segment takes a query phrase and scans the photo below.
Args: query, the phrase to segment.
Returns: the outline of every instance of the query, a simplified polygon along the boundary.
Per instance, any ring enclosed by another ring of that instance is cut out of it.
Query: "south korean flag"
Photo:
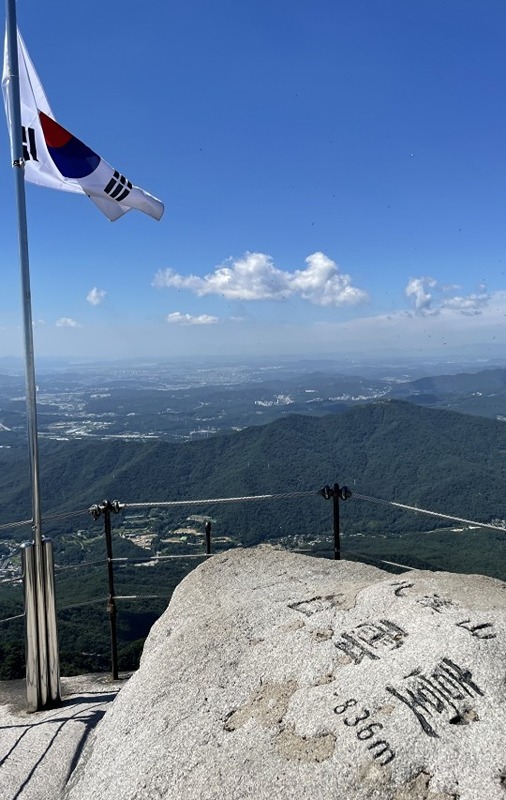
[[[116,220],[132,209],[140,210],[157,220],[161,219],[164,209],[162,202],[139,187],[135,186],[84,143],[56,122],[43,88],[18,30],[18,51],[24,169],[26,181],[50,188],[87,195],[110,220]],[[2,85],[10,132],[12,129],[8,87],[11,79],[11,69],[6,36]]]

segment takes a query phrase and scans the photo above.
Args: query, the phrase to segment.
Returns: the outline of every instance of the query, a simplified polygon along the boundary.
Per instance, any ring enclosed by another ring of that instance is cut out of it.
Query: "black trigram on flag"
[[[103,191],[112,199],[121,202],[128,196],[132,188],[131,182],[124,176],[115,170],[113,176]]]
[[[25,162],[31,160],[38,161],[35,136],[35,130],[31,128],[22,127],[23,158]]]

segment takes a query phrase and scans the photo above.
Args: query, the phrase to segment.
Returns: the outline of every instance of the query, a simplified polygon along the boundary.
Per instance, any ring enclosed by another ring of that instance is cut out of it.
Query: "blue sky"
[[[58,120],[135,183],[163,200],[166,212],[159,223],[136,211],[111,224],[87,198],[26,185],[36,356],[96,357],[321,355],[477,351],[495,355],[506,342],[506,161],[506,106],[504,99],[506,5],[503,0],[255,0],[112,0],[70,4],[61,0],[40,3],[18,0],[18,25]],[[0,128],[0,185],[2,216],[0,319],[0,356],[22,354],[21,312],[14,187],[6,124]]]

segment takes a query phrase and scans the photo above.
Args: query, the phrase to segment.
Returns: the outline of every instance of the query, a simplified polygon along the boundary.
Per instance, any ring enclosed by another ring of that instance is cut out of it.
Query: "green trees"
[[[157,536],[152,545],[157,550],[170,530],[185,525],[188,515],[213,517],[212,537],[230,537],[221,546],[252,545],[265,540],[314,541],[313,552],[330,555],[330,545],[322,540],[332,534],[332,505],[317,493],[322,486],[336,482],[349,486],[355,495],[341,507],[342,550],[426,568],[478,572],[506,579],[506,532],[451,532],[447,521],[366,500],[368,496],[485,522],[506,517],[506,424],[497,421],[415,406],[399,400],[359,406],[340,414],[316,417],[289,415],[270,424],[191,443],[51,441],[41,442],[41,489],[44,513],[83,511],[106,498],[127,503],[223,498],[270,494],[289,494],[285,499],[169,507],[145,511],[145,528]],[[100,599],[100,603],[58,613],[64,669],[107,669],[109,661],[109,637],[105,598],[108,593],[102,521],[82,513],[45,524],[45,532],[54,538],[57,565],[81,564],[80,568],[57,573],[57,607]],[[147,601],[119,601],[120,663],[134,664],[149,627],[165,607],[174,587],[198,561],[178,559],[150,569],[116,566],[116,594],[160,596]],[[29,489],[25,449],[0,450],[0,523],[29,517]],[[23,667],[22,629],[15,621],[0,628],[0,677],[14,677]],[[114,556],[135,559],[152,555],[117,533],[121,527],[125,533],[127,510],[112,516]],[[17,612],[21,600],[12,603],[8,589],[0,584],[0,618]],[[12,541],[29,537],[29,528],[2,532],[0,557],[9,551]],[[189,545],[173,545],[176,554],[189,553]],[[301,497],[289,495],[298,492],[313,493]],[[88,567],[81,565],[90,561],[102,562]]]

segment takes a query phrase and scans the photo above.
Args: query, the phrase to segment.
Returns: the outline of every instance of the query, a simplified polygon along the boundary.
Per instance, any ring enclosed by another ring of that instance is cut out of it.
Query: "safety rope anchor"
[[[352,497],[352,493],[350,489],[346,486],[341,487],[337,484],[334,484],[334,487],[330,487],[329,485],[325,485],[318,493],[327,500],[335,497],[339,499],[344,501]]]
[[[88,509],[93,519],[95,520],[99,519],[100,516],[106,512],[118,513],[124,508],[125,504],[117,500],[111,501],[105,499],[102,503],[93,505]]]

